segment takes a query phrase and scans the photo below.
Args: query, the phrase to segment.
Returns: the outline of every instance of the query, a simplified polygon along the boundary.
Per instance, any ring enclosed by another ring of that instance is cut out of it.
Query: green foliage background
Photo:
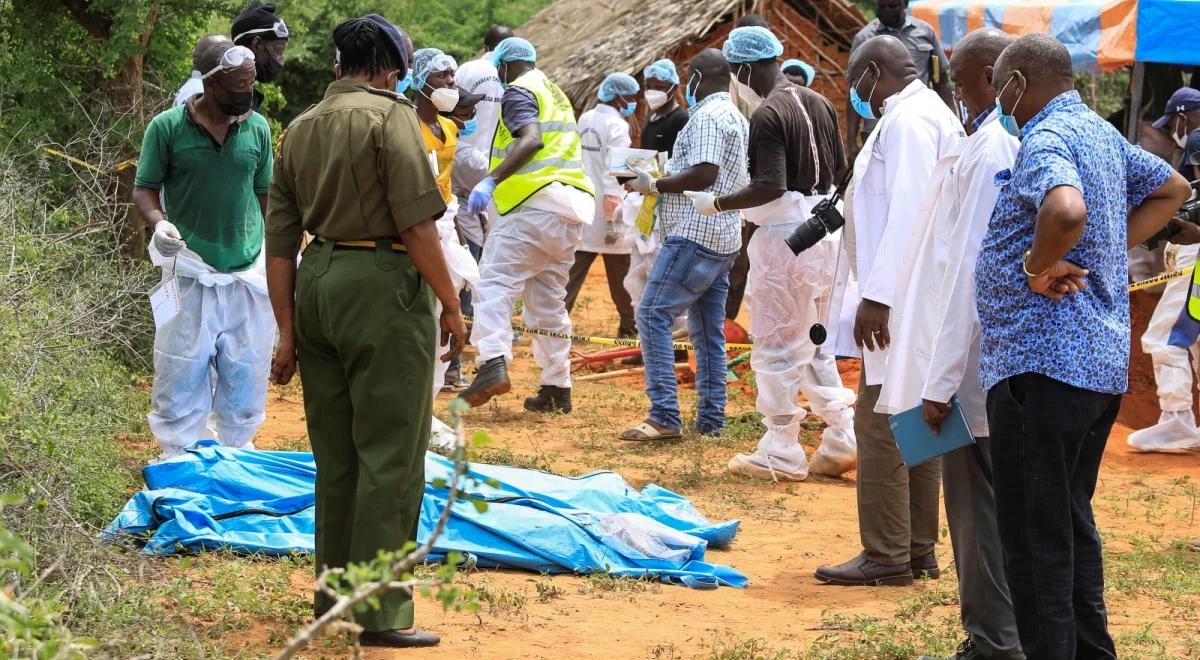
[[[228,33],[232,19],[248,3],[244,0],[91,0],[84,3],[90,15],[109,25],[107,38],[97,38],[63,3],[49,0],[0,0],[0,143],[55,142],[63,145],[95,123],[105,123],[111,140],[136,152],[142,122],[98,121],[97,109],[106,105],[120,107],[124,94],[110,94],[129,70],[130,59],[143,56],[143,86],[147,117],[166,107],[191,70],[191,51],[197,39],[210,32]],[[438,2],[411,0],[278,0],[276,10],[292,31],[283,76],[266,91],[271,102],[264,113],[283,125],[308,106],[319,101],[332,75],[332,30],[341,20],[374,12],[380,13],[409,32],[417,48],[438,47],[465,62],[481,50],[483,35],[494,24],[519,25],[550,0],[445,0]]]

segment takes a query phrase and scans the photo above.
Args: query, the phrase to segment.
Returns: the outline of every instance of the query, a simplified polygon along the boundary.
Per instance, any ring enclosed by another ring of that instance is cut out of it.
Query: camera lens
[[[795,256],[814,246],[823,239],[826,234],[825,226],[815,217],[807,220],[799,226],[784,240]]]

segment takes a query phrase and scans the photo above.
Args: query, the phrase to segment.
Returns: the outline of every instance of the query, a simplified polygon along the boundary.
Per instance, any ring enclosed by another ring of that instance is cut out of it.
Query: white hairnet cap
[[[661,59],[646,67],[643,72],[643,77],[647,79],[653,78],[678,85],[680,81],[675,64],[670,59]]]
[[[530,42],[522,38],[516,37],[511,37],[502,41],[492,53],[492,62],[494,66],[499,66],[502,62],[521,61],[536,62],[536,50]]]
[[[743,27],[732,30],[723,46],[722,52],[730,64],[741,64],[779,57],[783,52],[783,46],[776,36],[767,28],[759,27]]]
[[[413,55],[412,64],[414,90],[424,87],[428,77],[431,73],[448,69],[453,71],[457,69],[457,64],[455,60],[440,49],[432,48],[424,48],[416,51]]]
[[[805,62],[797,59],[789,59],[781,66],[781,70],[785,73],[791,68],[798,68],[802,70],[806,77],[806,86],[811,86],[815,77],[815,71],[813,67]]]
[[[599,86],[598,97],[601,102],[608,102],[619,96],[624,97],[637,95],[640,89],[636,79],[629,75],[624,73],[610,73]]]

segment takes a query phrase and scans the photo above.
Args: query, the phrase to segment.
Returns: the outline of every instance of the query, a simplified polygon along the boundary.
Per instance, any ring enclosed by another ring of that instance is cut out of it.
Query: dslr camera
[[[784,241],[795,256],[814,246],[828,234],[836,231],[844,226],[845,218],[838,210],[836,205],[840,201],[851,178],[853,170],[851,167],[846,173],[833,194],[820,202],[812,209],[811,216],[794,230]]]
[[[1180,223],[1187,222],[1200,226],[1200,181],[1192,182],[1192,194],[1189,198],[1173,216],[1173,220]],[[1141,244],[1149,250],[1154,250],[1164,241],[1168,242],[1181,231],[1175,223],[1169,223]]]

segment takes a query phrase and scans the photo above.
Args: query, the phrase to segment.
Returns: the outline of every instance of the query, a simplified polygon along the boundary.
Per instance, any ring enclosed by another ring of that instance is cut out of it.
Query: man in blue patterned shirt
[[[1011,173],[1001,172],[995,182],[1002,188],[983,243],[976,273],[977,303],[982,329],[980,381],[988,396],[998,522],[1022,648],[1029,658],[1116,658],[1104,604],[1101,543],[1090,505],[1104,448],[1127,384],[1130,329],[1127,250],[1163,227],[1188,194],[1188,185],[1166,162],[1127,143],[1118,132],[1084,105],[1073,86],[1071,59],[1066,47],[1047,34],[1030,34],[1009,45],[994,67],[1000,123],[1023,140]]]

